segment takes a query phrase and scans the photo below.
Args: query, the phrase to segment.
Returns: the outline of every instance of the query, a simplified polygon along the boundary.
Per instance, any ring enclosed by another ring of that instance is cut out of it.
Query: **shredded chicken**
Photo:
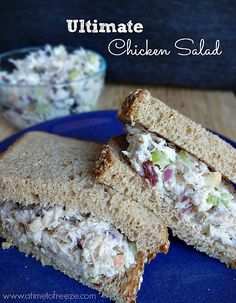
[[[67,269],[71,269],[78,272],[78,276],[82,276],[92,282],[96,282],[100,281],[105,277],[111,277],[122,272],[134,264],[136,257],[135,244],[128,241],[126,237],[124,236],[110,224],[108,222],[99,220],[91,216],[82,215],[80,212],[70,209],[66,209],[60,206],[47,206],[43,207],[38,205],[23,206],[17,203],[10,202],[6,202],[1,206],[0,215],[0,219],[3,227],[10,231],[14,238],[18,239],[24,244],[29,245],[37,245],[42,251],[42,252],[53,257]]]
[[[194,224],[196,229],[200,229],[204,233],[217,240],[221,241],[225,244],[236,247],[236,199],[235,192],[228,187],[219,172],[211,172],[206,165],[195,157],[167,142],[164,139],[141,128],[132,127],[128,125],[127,128],[128,133],[127,140],[129,144],[128,149],[123,152],[129,159],[134,169],[142,176],[149,180],[149,184],[154,188],[159,196],[167,203],[173,203],[174,207],[183,219]],[[147,161],[152,167],[147,175],[146,171]]]

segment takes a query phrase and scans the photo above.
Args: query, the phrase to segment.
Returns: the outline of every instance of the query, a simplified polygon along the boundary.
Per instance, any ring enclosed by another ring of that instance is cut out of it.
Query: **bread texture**
[[[0,235],[5,238],[8,242],[13,243],[19,250],[27,255],[33,256],[36,260],[41,261],[42,265],[49,265],[62,272],[72,278],[82,283],[82,284],[98,291],[102,296],[107,297],[114,301],[118,303],[136,303],[136,296],[141,284],[141,281],[144,269],[144,257],[142,253],[139,253],[136,265],[131,267],[125,272],[119,275],[110,278],[106,278],[102,285],[90,283],[74,272],[76,271],[69,270],[65,268],[60,264],[56,263],[54,259],[42,253],[39,247],[32,245],[31,246],[23,244],[16,239],[12,238],[11,234],[4,230],[0,223]]]
[[[122,150],[126,150],[127,144],[125,136],[121,136],[112,139],[104,146],[101,154],[96,163],[96,171],[95,169],[96,179],[101,183],[110,186],[114,189],[125,195],[133,200],[140,201],[148,208],[153,210],[152,208],[155,203],[156,197],[149,184],[146,179],[138,176],[136,172],[128,163],[125,157],[122,153]],[[162,218],[161,209],[160,211],[155,206],[154,211],[158,218]]]
[[[32,203],[65,205],[79,210],[83,213],[90,213],[113,224],[132,241],[136,242],[138,251],[142,252],[151,259],[161,250],[167,252],[169,243],[167,229],[161,220],[157,221],[155,216],[147,209],[131,199],[123,196],[119,193],[107,186],[104,186],[95,181],[94,172],[95,161],[102,149],[102,145],[94,143],[65,138],[41,132],[32,132],[19,139],[14,145],[3,154],[0,160],[0,201],[6,201],[10,200],[27,205]]]
[[[105,146],[96,164],[96,177],[99,182],[110,186],[121,193],[126,195],[137,201],[140,205],[144,205],[155,213],[159,219],[160,215],[168,227],[172,230],[173,234],[186,242],[186,244],[194,246],[198,250],[204,252],[210,256],[218,259],[222,262],[233,268],[236,268],[236,249],[234,248],[216,241],[211,240],[208,236],[201,233],[194,228],[194,226],[182,219],[176,209],[164,202],[159,198],[154,190],[146,179],[137,174],[129,164],[128,161],[122,153],[122,150],[126,149],[127,144],[124,137],[120,137],[112,140]]]
[[[220,172],[227,178],[236,184],[236,150],[230,145],[198,124],[168,106],[156,98],[152,97],[148,91],[139,89],[133,92],[125,99],[119,112],[118,117],[122,122],[127,123],[138,124],[164,138],[190,153],[204,162],[212,169]]]
[[[124,198],[121,194],[108,187],[95,182],[94,171],[95,161],[103,146],[95,143],[80,141],[61,137],[41,132],[30,132],[21,138],[9,149],[3,154],[0,160],[0,201],[15,201],[26,205],[34,203],[57,205],[63,205],[80,210],[83,213],[90,213],[98,218],[107,220],[128,237],[130,241],[135,241],[137,245],[137,249],[142,252],[150,258],[154,257],[159,250],[167,251],[169,243],[167,229],[161,220],[158,222],[152,213],[128,197]]]
[[[0,228],[0,235],[19,248],[22,252],[32,255],[44,264],[50,265],[90,287],[97,289],[101,294],[118,302],[134,302],[140,285],[145,261],[153,259],[159,251],[167,253],[169,245],[167,228],[162,221],[158,221],[153,213],[141,205],[129,198],[124,196],[107,186],[102,185],[95,181],[94,171],[95,161],[103,146],[94,143],[65,138],[41,132],[32,132],[26,134],[13,144],[0,158],[0,203],[6,201],[12,201],[27,205],[40,203],[42,205],[61,205],[79,210],[81,213],[94,215],[99,219],[108,221],[128,237],[130,241],[136,242],[138,253],[138,263],[121,275],[107,279],[102,286],[91,285],[86,281],[61,266],[44,254],[35,246],[29,247],[21,244],[17,239],[13,239],[6,229]]]

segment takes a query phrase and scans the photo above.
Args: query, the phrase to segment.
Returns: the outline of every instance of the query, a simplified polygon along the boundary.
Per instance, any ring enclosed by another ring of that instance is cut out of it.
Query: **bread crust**
[[[18,144],[29,134],[27,133],[26,133],[24,134],[19,138],[15,140],[13,144],[8,147],[4,152],[0,153],[0,160],[4,159],[2,158],[8,155],[15,147]],[[34,132],[37,133],[39,132]]]
[[[125,123],[136,124],[140,125],[151,132],[153,132],[178,146],[198,158],[209,166],[210,169],[221,172],[224,177],[235,183],[236,183],[236,149],[212,133],[208,131],[203,127],[168,106],[156,98],[152,97],[148,91],[139,89],[131,93],[124,101],[118,115],[118,119]]]
[[[113,145],[119,144],[119,146],[121,146],[125,149],[127,146],[128,145],[126,140],[125,139],[125,135],[119,135],[121,136],[116,136],[111,139],[108,143],[103,145],[103,147],[102,151],[96,161],[95,166],[95,171],[94,169],[96,179],[99,180],[99,178],[109,170],[109,166],[110,168],[114,163],[115,160],[113,156],[112,150],[110,147]]]
[[[101,154],[97,160],[95,166],[95,171],[94,169],[95,174],[95,178],[98,179],[99,179],[99,176],[103,175],[109,168],[113,164],[112,155],[110,151],[109,145],[108,144],[104,145],[104,146]]]
[[[133,120],[135,117],[135,112],[138,105],[140,103],[144,100],[150,97],[150,93],[146,90],[141,89],[137,89],[129,94],[123,102],[121,106],[121,108],[118,114],[118,119],[119,119],[123,122],[133,122]]]
[[[137,173],[135,171],[128,163],[125,157],[121,152],[123,150],[127,147],[127,143],[124,136],[117,136],[109,141],[108,144],[104,145],[103,150],[96,162],[95,174],[97,181],[106,185],[118,191],[123,195],[137,201],[137,196],[139,196],[140,200],[153,200],[153,194],[151,191],[147,191],[148,184],[144,178],[139,178],[139,184],[136,184],[136,177]],[[167,253],[169,249],[168,231],[166,226],[163,221],[161,213],[155,214],[157,223],[155,227],[158,233],[160,233],[162,241],[160,241],[159,250],[164,253]],[[150,260],[155,257],[155,253],[149,251],[148,259]],[[129,182],[125,182],[127,177],[128,180],[129,178]],[[144,206],[151,209],[148,205]],[[133,189],[133,192],[130,190]]]

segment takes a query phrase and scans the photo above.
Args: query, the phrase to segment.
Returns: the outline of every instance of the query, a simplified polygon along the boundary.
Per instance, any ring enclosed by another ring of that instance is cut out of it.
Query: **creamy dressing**
[[[77,271],[78,275],[83,277],[94,283],[101,281],[105,277],[111,277],[124,271],[131,266],[135,264],[136,254],[136,245],[132,243],[109,223],[90,216],[86,216],[77,211],[70,209],[65,209],[60,206],[49,206],[43,207],[35,205],[25,206],[10,202],[6,202],[1,206],[0,215],[0,219],[3,227],[10,231],[14,238],[19,239],[21,243],[31,245],[33,244],[39,247],[45,255],[50,255],[54,258],[66,268]]]
[[[221,180],[221,174],[218,172],[211,172],[205,164],[193,156],[182,150],[177,150],[177,148],[156,135],[139,128],[132,127],[128,125],[127,128],[128,133],[127,140],[129,144],[127,151],[122,151],[129,159],[133,167],[141,176],[146,177],[159,196],[167,203],[172,204],[179,214],[185,221],[190,222],[195,225],[195,228],[215,239],[221,241],[225,244],[236,247],[236,199],[234,191],[228,189],[225,181]]]

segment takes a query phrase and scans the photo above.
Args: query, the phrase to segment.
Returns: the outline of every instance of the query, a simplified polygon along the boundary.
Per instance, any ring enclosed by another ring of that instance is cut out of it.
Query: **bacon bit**
[[[152,186],[155,186],[158,182],[157,176],[154,169],[153,164],[150,160],[148,160],[146,161],[142,164],[144,172],[144,177],[148,179]]]
[[[82,250],[83,248],[82,243],[81,245],[80,239],[77,238],[77,247]]]
[[[188,201],[188,197],[184,195],[181,200],[181,202],[185,202],[187,199]]]

